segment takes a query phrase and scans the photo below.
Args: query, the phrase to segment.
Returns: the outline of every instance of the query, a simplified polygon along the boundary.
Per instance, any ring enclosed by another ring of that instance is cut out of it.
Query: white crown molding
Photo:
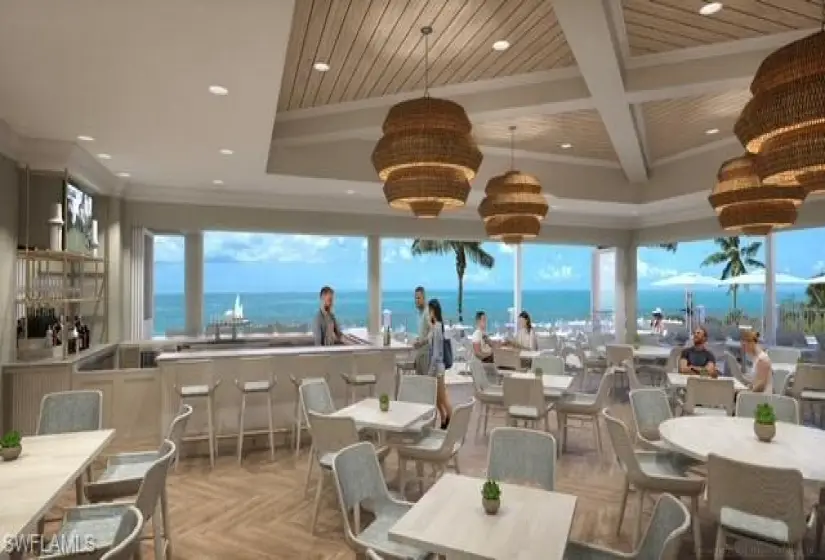
[[[734,136],[729,136],[700,146],[683,151],[673,155],[658,159],[651,164],[652,169],[658,167],[699,155],[711,152],[734,145],[739,143],[738,139]]]
[[[618,162],[593,158],[570,156],[560,154],[544,153],[515,149],[512,154],[516,160],[532,160],[585,166],[600,167],[614,169],[621,169],[621,165]],[[478,146],[483,154],[507,157],[511,155],[510,148],[491,146]]]

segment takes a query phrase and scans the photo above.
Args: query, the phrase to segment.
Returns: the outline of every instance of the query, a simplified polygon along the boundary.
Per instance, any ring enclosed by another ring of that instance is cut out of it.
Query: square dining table
[[[501,505],[497,514],[488,516],[482,508],[481,497],[482,479],[449,473],[442,476],[389,530],[389,539],[446,557],[479,560],[554,560],[563,559],[576,506],[576,496],[515,484],[501,483]]]
[[[544,395],[547,397],[561,397],[568,389],[573,380],[573,376],[561,375],[549,375],[541,375]],[[509,373],[508,377],[520,379],[534,379],[538,376],[532,373]]]
[[[367,398],[336,411],[330,416],[341,417],[349,417],[354,420],[359,429],[367,428],[387,432],[403,432],[418,421],[432,416],[435,410],[433,405],[391,400],[388,412],[381,412],[378,398]]]

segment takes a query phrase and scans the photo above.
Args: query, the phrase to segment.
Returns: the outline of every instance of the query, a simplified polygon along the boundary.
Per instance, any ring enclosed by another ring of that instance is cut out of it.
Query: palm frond
[[[461,244],[468,260],[482,268],[491,269],[495,266],[495,258],[484,249],[481,243],[477,242],[456,242]]]
[[[740,249],[741,254],[747,257],[755,257],[758,253],[762,246],[762,242],[757,241],[751,243]]]
[[[660,248],[669,252],[676,253],[678,248],[678,243],[663,243],[665,244],[660,244],[659,247]]]
[[[412,244],[410,250],[412,254],[418,256],[426,254],[432,254],[443,255],[452,252],[453,248],[449,241],[445,241],[422,239],[415,239]]]
[[[703,262],[702,262],[700,266],[704,267],[717,265],[725,262],[729,259],[727,253],[723,252],[718,252],[708,256]]]
[[[725,280],[733,276],[738,276],[733,271],[733,263],[729,261],[724,268],[721,274],[720,279]]]
[[[746,258],[745,260],[745,264],[751,268],[764,269],[765,267],[764,263],[756,259],[752,258]]]

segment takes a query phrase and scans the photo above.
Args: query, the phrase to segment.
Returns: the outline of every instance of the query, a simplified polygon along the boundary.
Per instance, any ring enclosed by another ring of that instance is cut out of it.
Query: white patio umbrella
[[[654,282],[651,286],[658,287],[682,287],[689,288],[697,286],[719,286],[720,282],[719,280],[708,276],[704,276],[696,273],[683,273]]]
[[[760,285],[766,285],[766,273],[763,269],[759,271],[732,277],[721,281],[717,281],[718,285],[722,286],[741,285],[739,286]],[[775,273],[775,283],[778,285],[808,285],[821,279],[813,278],[806,279],[782,273]]]

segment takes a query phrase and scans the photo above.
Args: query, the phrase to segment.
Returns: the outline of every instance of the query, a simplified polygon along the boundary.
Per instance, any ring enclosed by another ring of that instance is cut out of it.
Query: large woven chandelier
[[[418,217],[436,218],[442,210],[459,208],[465,205],[470,191],[469,181],[475,177],[482,160],[482,155],[471,134],[471,124],[463,106],[451,101],[429,97],[429,36],[433,29],[428,26],[421,29],[425,44],[425,96],[396,104],[390,110],[383,124],[383,135],[372,153],[372,163],[384,185],[383,190],[388,203],[393,208],[408,210]]]
[[[539,233],[542,219],[548,214],[549,206],[543,194],[541,185],[536,177],[514,169],[514,140],[515,126],[510,126],[510,146],[511,160],[510,170],[503,174],[491,178],[485,187],[485,197],[480,204],[478,210],[484,222],[486,233],[492,239],[502,241],[507,244],[517,244],[526,239],[535,238]]]
[[[764,185],[802,185],[807,193],[825,191],[825,0],[822,1],[822,31],[784,46],[767,57],[759,67],[751,85],[752,98],[745,107],[735,125],[734,132],[748,152],[756,154],[755,171]]]
[[[768,185],[761,182],[756,171],[756,156],[748,153],[722,163],[717,175],[717,183],[708,200],[716,212],[723,229],[735,234],[754,235],[765,235],[774,230],[792,225],[796,221],[798,208],[805,198],[806,192],[804,187],[797,185]]]

